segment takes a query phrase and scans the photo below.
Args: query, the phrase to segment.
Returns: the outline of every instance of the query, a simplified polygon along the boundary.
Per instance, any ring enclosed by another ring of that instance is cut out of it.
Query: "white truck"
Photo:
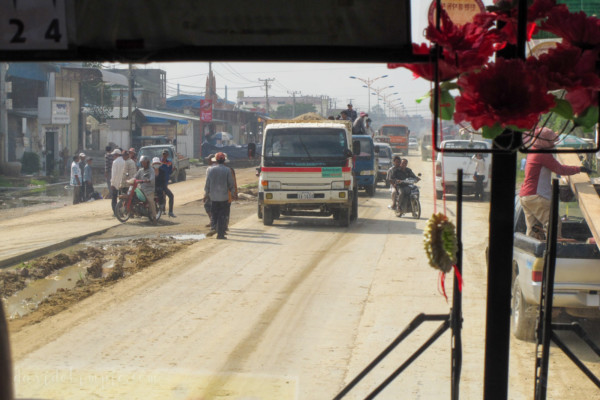
[[[289,216],[332,216],[342,226],[348,226],[352,220],[356,219],[358,212],[357,183],[353,173],[353,154],[358,154],[360,145],[352,142],[352,128],[348,121],[321,120],[276,120],[268,121],[264,130],[261,163],[259,170],[258,216],[263,219],[264,225],[270,225],[282,215]]]
[[[490,143],[485,141],[467,140],[446,140],[441,142],[440,147],[442,150],[447,149],[466,149],[465,152],[446,152],[442,151],[437,153],[435,186],[437,199],[441,199],[444,193],[456,193],[457,185],[457,169],[463,169],[463,195],[475,194],[475,181],[473,177],[476,165],[472,158],[478,149],[484,150],[490,148]],[[485,178],[483,182],[484,188],[484,197],[489,199],[491,186],[490,176],[491,166],[491,158],[490,154],[483,153],[486,171]]]
[[[591,241],[592,235],[586,221],[582,218],[564,215],[561,217],[562,227],[561,232],[562,238],[557,243],[556,266],[553,302],[554,314],[564,312],[570,316],[594,319],[600,318],[600,252],[597,245]],[[546,243],[525,234],[526,230],[525,218],[518,195],[515,200],[514,244],[513,255],[512,314],[511,328],[514,336],[522,340],[531,340],[535,338],[535,328],[541,294],[542,276]]]

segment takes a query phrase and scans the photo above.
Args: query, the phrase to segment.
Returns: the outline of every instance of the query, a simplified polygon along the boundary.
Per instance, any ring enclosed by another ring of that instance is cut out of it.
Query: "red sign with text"
[[[212,120],[212,100],[201,100],[200,103],[200,120],[204,122],[211,122]]]
[[[475,15],[485,11],[485,8],[481,0],[442,0],[441,3],[443,9],[447,12],[450,19],[455,25],[463,25],[469,22],[472,22]],[[435,0],[433,0],[430,5],[428,18],[431,25],[435,27]]]

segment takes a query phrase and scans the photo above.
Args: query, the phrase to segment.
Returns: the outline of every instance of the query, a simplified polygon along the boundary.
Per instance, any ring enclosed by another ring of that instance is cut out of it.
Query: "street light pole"
[[[361,78],[353,76],[350,76],[351,79],[355,79],[359,80],[365,84],[368,90],[368,113],[372,112],[371,111],[370,103],[371,89],[372,84],[376,81],[382,78],[388,77],[388,75],[383,75],[373,79],[367,78]]]

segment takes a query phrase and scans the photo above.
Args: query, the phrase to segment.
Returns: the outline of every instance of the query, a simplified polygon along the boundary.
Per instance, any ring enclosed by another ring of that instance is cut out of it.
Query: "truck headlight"
[[[331,189],[334,190],[343,190],[344,188],[344,181],[333,181],[331,184]]]
[[[365,171],[361,171],[360,174],[361,176],[370,175],[374,175],[375,173],[375,171],[373,170],[363,170]]]
[[[277,190],[281,188],[281,183],[278,181],[268,181],[268,189],[271,190]]]

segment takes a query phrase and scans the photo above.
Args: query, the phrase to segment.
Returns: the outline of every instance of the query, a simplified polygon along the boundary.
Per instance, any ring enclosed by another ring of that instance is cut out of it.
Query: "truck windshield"
[[[469,149],[469,152],[462,153],[450,152],[444,153],[444,157],[471,157],[476,153],[478,149],[484,150],[488,148],[485,143],[478,142],[460,141],[451,141],[443,144],[443,149]],[[484,153],[482,157],[487,158],[488,154]]]
[[[162,158],[162,152],[167,148],[161,148],[155,147],[157,148],[144,148],[140,149],[138,158],[141,158],[142,156],[146,156],[150,158],[151,159],[155,157]],[[170,151],[168,157],[171,158]]]
[[[346,159],[345,152],[348,147],[345,130],[336,128],[283,128],[281,129],[271,129],[267,131],[265,140],[264,157],[265,165],[276,166],[302,166],[321,165],[342,166]]]
[[[382,135],[387,136],[404,136],[408,135],[408,128],[405,126],[382,126],[381,131]]]
[[[373,145],[372,141],[366,138],[359,138],[360,144],[360,153],[358,156],[359,158],[368,159],[372,158],[373,154]]]

